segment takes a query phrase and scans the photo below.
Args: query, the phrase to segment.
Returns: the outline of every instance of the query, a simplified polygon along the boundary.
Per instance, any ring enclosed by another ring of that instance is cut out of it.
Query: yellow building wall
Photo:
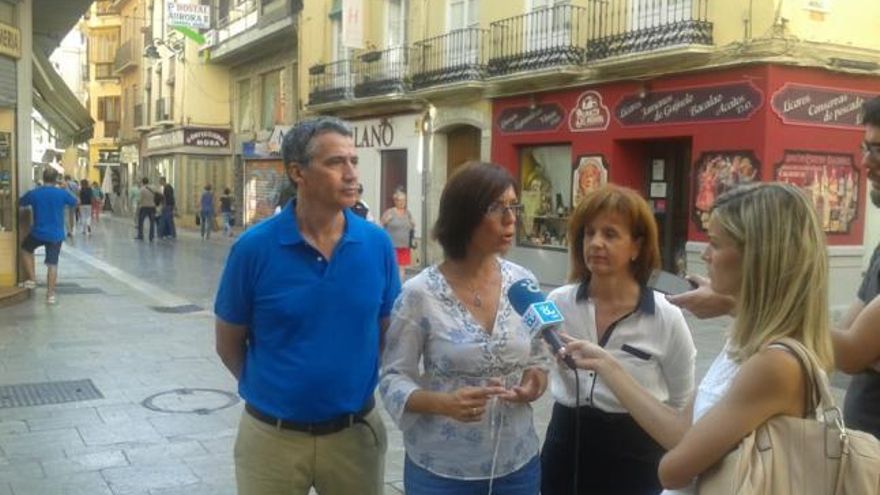
[[[804,41],[850,46],[875,50],[880,49],[880,30],[877,25],[880,21],[880,2],[873,0],[839,0],[830,2],[830,13],[817,13],[803,8],[804,2],[782,2],[781,16],[786,18],[791,34]]]
[[[182,125],[198,125],[231,127],[230,103],[231,99],[231,87],[229,69],[223,66],[207,63],[204,58],[199,57],[197,44],[187,39],[184,61],[177,60],[176,67],[174,105],[175,116],[183,116],[182,121],[175,117]]]

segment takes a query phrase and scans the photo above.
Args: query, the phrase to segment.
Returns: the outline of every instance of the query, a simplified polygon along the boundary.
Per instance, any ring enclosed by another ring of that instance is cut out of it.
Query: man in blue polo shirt
[[[373,394],[377,381],[381,336],[400,286],[394,252],[390,239],[382,229],[358,217],[348,209],[356,202],[358,186],[357,158],[350,126],[340,119],[321,117],[296,124],[283,139],[282,155],[290,180],[297,185],[297,198],[276,215],[251,228],[232,246],[215,300],[217,353],[239,383],[239,392],[246,403],[235,446],[236,477],[239,495],[285,494],[306,495],[312,486],[322,495],[383,494],[384,456],[387,444],[384,426],[374,406]]]
[[[33,211],[33,224],[30,232],[21,244],[23,264],[27,278],[21,285],[32,290],[36,287],[34,250],[41,246],[45,246],[45,263],[47,267],[47,304],[57,304],[55,292],[57,280],[57,267],[62,243],[65,237],[65,207],[75,208],[78,203],[77,198],[65,189],[57,187],[58,171],[47,167],[43,172],[43,185],[27,192],[19,201],[20,207],[31,207]]]

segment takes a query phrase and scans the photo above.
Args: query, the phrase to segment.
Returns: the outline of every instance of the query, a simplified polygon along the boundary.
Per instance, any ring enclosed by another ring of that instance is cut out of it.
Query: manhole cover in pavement
[[[235,394],[222,390],[202,388],[181,388],[155,394],[145,399],[141,404],[145,407],[154,411],[172,413],[184,413],[204,415],[233,406],[239,402],[239,397]]]
[[[203,308],[200,306],[192,304],[186,304],[188,305],[170,306],[152,306],[151,309],[158,312],[162,313],[177,314],[183,314],[197,312],[202,310]]]
[[[0,408],[21,407],[72,402],[104,398],[90,379],[85,380],[63,381],[9,385],[0,385]]]

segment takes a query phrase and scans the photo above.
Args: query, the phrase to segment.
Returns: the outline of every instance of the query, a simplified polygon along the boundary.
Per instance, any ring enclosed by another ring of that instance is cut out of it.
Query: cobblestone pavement
[[[235,395],[235,383],[214,353],[212,298],[231,241],[222,237],[203,242],[197,234],[183,230],[176,241],[134,242],[132,221],[105,217],[94,229],[94,235],[64,244],[59,269],[58,305],[46,306],[43,282],[28,301],[0,310],[0,385],[90,379],[103,397],[66,403],[7,408],[9,399],[0,388],[0,495],[209,495],[235,494],[231,451],[242,406]],[[699,351],[698,376],[702,375],[721,346],[725,320],[702,321],[690,320]],[[386,494],[402,493],[403,448],[401,434],[385,416],[390,444],[387,457]],[[550,401],[545,397],[535,404],[536,423],[542,436],[549,418]],[[44,280],[45,272],[38,257],[39,279]]]

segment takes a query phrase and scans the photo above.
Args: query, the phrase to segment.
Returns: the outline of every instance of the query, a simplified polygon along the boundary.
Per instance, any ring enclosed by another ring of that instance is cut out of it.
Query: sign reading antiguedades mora
[[[547,131],[556,129],[565,118],[565,111],[558,105],[554,103],[542,104],[533,107],[513,107],[502,110],[497,119],[497,125],[500,131],[506,133],[511,133],[541,131]]]
[[[621,126],[635,126],[694,123],[718,121],[731,121],[748,120],[763,105],[763,93],[748,81],[711,86],[675,89],[652,92],[642,98],[635,94],[623,97],[615,108],[615,116]]]
[[[873,98],[874,94],[853,91],[794,84],[786,84],[775,93],[771,100],[771,106],[773,110],[786,124],[861,129],[861,111],[863,103],[867,100]]]
[[[229,142],[229,130],[201,129],[185,129],[183,141],[185,146],[196,146],[214,148],[223,148],[228,146]]]

